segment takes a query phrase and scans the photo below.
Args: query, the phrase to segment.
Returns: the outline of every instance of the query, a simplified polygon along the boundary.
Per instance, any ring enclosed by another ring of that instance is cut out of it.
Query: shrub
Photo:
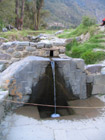
[[[96,20],[93,18],[87,17],[89,16],[84,16],[82,20],[82,24],[85,26],[91,26],[96,24]]]
[[[86,48],[82,47],[74,47],[73,46],[72,51],[71,57],[76,58],[80,58],[82,53],[84,53],[86,50]]]
[[[84,59],[86,64],[93,64],[104,59],[105,59],[105,52],[94,52],[90,50],[86,51],[86,52],[82,54],[81,58]]]
[[[80,45],[79,44],[75,38],[74,40],[67,44],[66,47],[66,51],[70,51],[72,48],[72,47],[76,46]]]

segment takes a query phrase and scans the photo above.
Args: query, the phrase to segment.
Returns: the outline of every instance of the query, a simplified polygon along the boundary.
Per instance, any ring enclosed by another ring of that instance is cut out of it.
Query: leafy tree
[[[33,5],[34,5],[33,9],[34,15],[34,26],[35,30],[38,30],[39,29],[40,21],[40,16],[42,5],[43,7],[44,0],[33,0]]]

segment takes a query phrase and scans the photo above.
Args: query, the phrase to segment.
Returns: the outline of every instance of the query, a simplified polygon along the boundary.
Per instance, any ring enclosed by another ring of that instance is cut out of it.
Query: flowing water
[[[57,115],[56,108],[56,90],[55,77],[55,62],[53,61],[51,61],[51,64],[53,76],[54,89],[54,114],[51,115],[52,118],[59,117],[61,116],[58,114]]]

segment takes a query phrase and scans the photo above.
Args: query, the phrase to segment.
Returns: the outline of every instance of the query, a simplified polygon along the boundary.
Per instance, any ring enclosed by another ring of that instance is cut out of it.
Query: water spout
[[[51,64],[53,76],[54,89],[54,114],[51,115],[52,118],[60,117],[60,114],[57,114],[56,111],[56,91],[55,78],[55,62],[53,61],[51,61]]]

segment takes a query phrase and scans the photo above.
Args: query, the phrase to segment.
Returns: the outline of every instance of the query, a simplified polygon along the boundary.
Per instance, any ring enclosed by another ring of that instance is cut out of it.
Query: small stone
[[[36,50],[36,49],[37,48],[28,46],[27,48],[26,46],[26,50],[29,52],[32,52]]]
[[[39,56],[40,55],[39,51],[36,51],[31,53],[33,54],[31,55],[35,56]]]
[[[7,32],[8,31],[7,28],[2,28],[2,32]]]
[[[44,52],[43,55],[43,56],[48,57],[50,56],[50,50],[49,52],[48,50]]]
[[[29,42],[27,41],[21,41],[23,42],[18,42],[18,45],[21,46],[29,46]]]
[[[16,49],[18,51],[23,51],[24,50],[24,46],[17,46]]]
[[[6,50],[11,46],[9,45],[2,45],[1,48],[2,50]]]
[[[28,55],[28,52],[24,51],[22,56],[25,57]]]
[[[29,46],[33,47],[37,47],[37,43],[31,42],[30,41]]]
[[[51,48],[52,46],[52,44],[45,44],[45,48]]]
[[[76,39],[75,37],[76,41],[79,41],[77,42],[81,41],[81,37],[76,37]]]
[[[7,39],[2,37],[0,37],[0,41],[2,42],[7,41]]]
[[[13,48],[9,48],[6,52],[10,54],[11,54],[15,51],[14,50]]]
[[[20,58],[21,57],[21,53],[17,52],[15,52],[14,55],[15,58]]]
[[[10,60],[11,58],[11,56],[7,54],[0,53],[0,59],[3,60]]]
[[[61,53],[65,53],[65,47],[61,48],[60,48],[59,52]]]
[[[94,64],[92,65],[88,65],[85,67],[86,71],[88,71],[90,73],[100,73],[103,66],[102,64]]]
[[[54,57],[60,56],[59,55],[59,51],[54,51]]]
[[[71,43],[73,40],[73,38],[70,38],[66,40],[66,44]]]
[[[44,48],[45,46],[45,44],[43,43],[38,43],[37,46],[38,49]]]

